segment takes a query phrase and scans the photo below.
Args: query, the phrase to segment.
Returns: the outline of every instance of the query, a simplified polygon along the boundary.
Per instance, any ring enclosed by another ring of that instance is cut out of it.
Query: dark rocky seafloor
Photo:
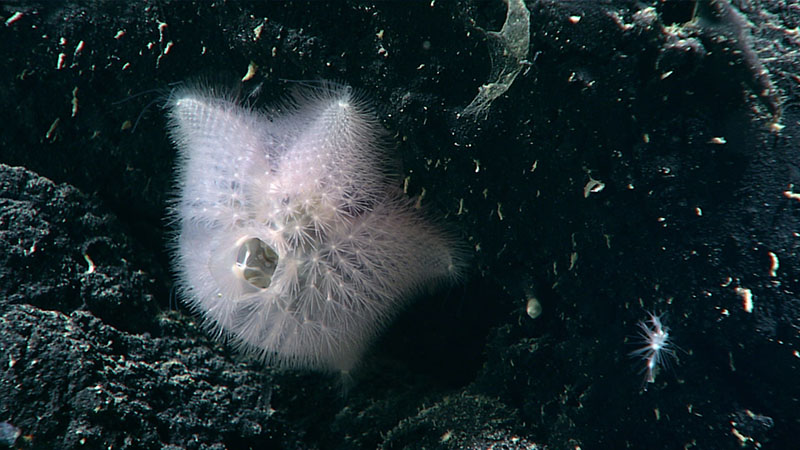
[[[792,448],[800,428],[800,61],[800,6],[777,0],[526,1],[530,16],[529,48],[518,61],[502,48],[525,37],[485,33],[503,29],[507,4],[498,1],[354,2],[196,2],[163,0],[138,2],[0,2],[0,358],[0,448],[220,449],[265,448],[501,448]],[[419,299],[383,334],[345,388],[335,375],[272,369],[211,338],[193,313],[176,301],[166,245],[171,228],[163,217],[171,195],[175,149],[166,136],[162,101],[175,84],[200,79],[236,88],[257,107],[282,98],[298,80],[339,80],[364,92],[397,142],[409,193],[463,236],[473,253],[465,283]],[[678,357],[646,384],[643,360],[629,357],[648,312],[662,313]],[[510,87],[479,114],[463,114],[482,84],[519,69]],[[241,82],[250,65],[258,68],[251,79]],[[527,313],[537,303],[542,315]]]

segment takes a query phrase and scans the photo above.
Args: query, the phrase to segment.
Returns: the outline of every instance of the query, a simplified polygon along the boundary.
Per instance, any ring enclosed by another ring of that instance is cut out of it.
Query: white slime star
[[[245,350],[258,353],[268,362],[289,366],[348,372],[358,361],[370,342],[411,297],[432,283],[457,279],[465,266],[458,244],[449,234],[425,220],[398,188],[387,147],[381,144],[385,132],[362,100],[358,99],[349,87],[327,84],[320,88],[296,95],[280,115],[254,111],[202,87],[185,88],[174,94],[169,103],[170,133],[179,151],[177,175],[178,196],[170,212],[179,227],[174,243],[174,257],[180,293],[219,335],[225,336]]]

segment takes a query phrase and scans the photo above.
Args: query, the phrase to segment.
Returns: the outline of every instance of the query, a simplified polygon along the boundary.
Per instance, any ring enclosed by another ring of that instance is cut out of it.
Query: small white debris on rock
[[[255,75],[258,69],[258,65],[253,61],[251,61],[248,66],[248,68],[246,73],[243,77],[241,81],[243,82],[252,79]]]
[[[542,311],[542,307],[540,303],[536,297],[530,296],[527,301],[526,310],[527,315],[532,319],[535,319],[541,315]]]
[[[159,38],[159,42],[163,42],[164,38],[164,32],[168,26],[167,23],[163,22],[159,22],[158,24]]]
[[[770,267],[769,274],[772,278],[777,276],[777,271],[779,268],[779,260],[777,255],[773,252],[768,252],[768,256],[770,257]]]
[[[75,87],[72,92],[72,98],[71,102],[72,106],[72,117],[75,117],[78,111],[78,100],[77,95],[78,91],[78,87]]]
[[[788,198],[800,201],[800,193],[794,193],[793,190],[793,185],[790,184],[789,189],[783,192],[783,195]]]
[[[74,52],[74,56],[76,57],[82,52],[85,47],[85,43],[82,39],[77,45]]]
[[[584,188],[584,197],[587,198],[592,193],[599,193],[605,188],[605,184],[603,182],[594,179],[590,176],[588,181]]]
[[[46,133],[45,138],[49,140],[49,139],[53,138],[54,135],[57,128],[60,123],[60,118],[57,117],[53,122],[50,127]]]
[[[5,21],[5,26],[9,26],[17,21],[23,17],[23,13],[17,11],[10,17]]]
[[[93,261],[88,254],[83,254],[83,256],[88,265],[88,270],[87,268],[86,274],[90,274],[95,272],[96,266]]]
[[[751,290],[747,288],[737,287],[736,286],[735,290],[742,300],[743,306],[744,311],[748,313],[752,313],[754,307],[753,300],[753,295]]]

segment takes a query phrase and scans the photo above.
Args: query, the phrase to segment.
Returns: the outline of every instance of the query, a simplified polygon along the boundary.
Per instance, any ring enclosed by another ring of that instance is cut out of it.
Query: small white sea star
[[[639,337],[642,339],[639,341],[643,346],[630,353],[631,356],[642,358],[645,362],[645,367],[643,371],[645,374],[645,391],[647,384],[654,383],[659,366],[665,366],[669,365],[670,359],[676,358],[675,349],[670,340],[669,328],[663,325],[661,318],[664,315],[658,315],[648,311],[649,319],[646,321],[641,321],[637,323],[640,330]]]

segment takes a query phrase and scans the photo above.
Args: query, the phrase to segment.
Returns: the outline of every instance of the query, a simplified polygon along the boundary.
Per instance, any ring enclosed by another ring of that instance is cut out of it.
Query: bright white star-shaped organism
[[[174,93],[169,103],[170,133],[179,151],[177,175],[178,195],[171,212],[179,227],[173,247],[181,294],[212,328],[248,351],[259,353],[267,361],[294,367],[349,371],[358,361],[372,339],[414,294],[433,283],[455,279],[462,273],[464,264],[458,244],[449,234],[424,219],[397,187],[397,174],[391,173],[391,158],[383,144],[384,130],[349,87],[329,85],[294,96],[280,115],[255,111],[202,87],[186,88]]]

